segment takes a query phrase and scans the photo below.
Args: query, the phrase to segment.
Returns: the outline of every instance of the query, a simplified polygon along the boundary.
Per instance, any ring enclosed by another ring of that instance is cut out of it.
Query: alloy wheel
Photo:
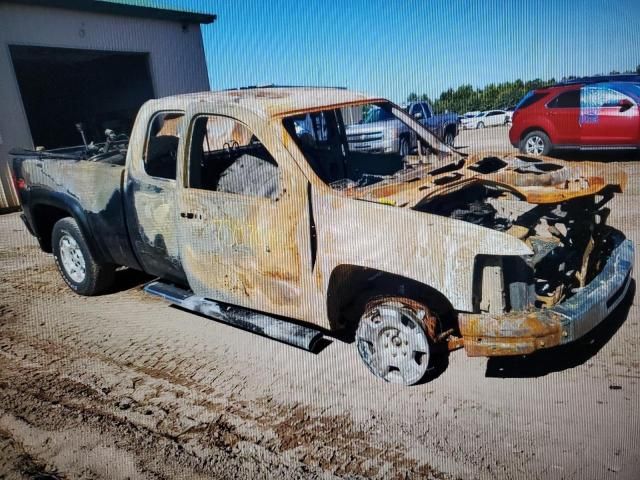
[[[70,279],[79,284],[83,282],[86,276],[86,263],[81,249],[75,239],[70,235],[65,233],[61,236],[59,241],[60,261],[65,272],[69,277]]]

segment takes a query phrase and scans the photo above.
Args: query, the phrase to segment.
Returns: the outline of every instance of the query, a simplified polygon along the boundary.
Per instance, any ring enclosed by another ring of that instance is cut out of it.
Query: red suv
[[[512,126],[509,132],[510,143],[524,154],[545,155],[556,149],[640,149],[640,81],[614,81],[569,83],[536,90],[527,93],[518,104],[512,118]]]

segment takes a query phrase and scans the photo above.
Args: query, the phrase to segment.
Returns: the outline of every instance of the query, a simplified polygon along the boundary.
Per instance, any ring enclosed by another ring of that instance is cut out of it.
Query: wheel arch
[[[457,127],[458,127],[457,123],[450,122],[445,125],[443,129],[443,139],[449,131],[450,132],[454,135],[454,139],[457,134]]]
[[[519,142],[522,142],[527,135],[535,131],[539,131],[545,134],[552,141],[553,141],[548,129],[538,126],[532,126],[528,127],[522,131],[519,138]]]
[[[330,275],[326,298],[327,314],[331,330],[339,330],[355,328],[360,315],[369,300],[382,296],[399,296],[426,303],[440,318],[444,322],[451,322],[454,309],[451,303],[444,294],[431,286],[403,276],[380,270],[348,264],[342,264],[335,267]]]
[[[64,197],[49,192],[46,197],[33,196],[30,205],[30,211],[33,228],[42,250],[48,253],[52,253],[52,239],[53,227],[60,219],[68,217],[73,218],[77,224],[84,237],[92,255],[98,260],[108,263],[108,260],[101,250],[96,244],[85,214],[79,204]]]

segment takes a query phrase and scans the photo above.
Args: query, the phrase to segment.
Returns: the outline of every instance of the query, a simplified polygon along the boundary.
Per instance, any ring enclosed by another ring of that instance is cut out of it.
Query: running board
[[[150,294],[158,296],[177,306],[190,311],[198,313],[234,326],[290,344],[308,351],[313,351],[318,340],[323,336],[319,330],[297,324],[248,309],[219,302],[194,295],[190,290],[186,290],[171,284],[160,281],[152,281],[144,286],[144,291]]]

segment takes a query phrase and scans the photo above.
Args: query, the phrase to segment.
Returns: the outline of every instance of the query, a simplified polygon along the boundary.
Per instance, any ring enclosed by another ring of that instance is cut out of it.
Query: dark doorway
[[[43,146],[47,149],[80,144],[81,138],[75,126],[79,122],[83,123],[88,140],[104,141],[104,129],[111,129],[118,133],[130,134],[137,111],[145,101],[154,97],[148,62],[148,54],[12,45],[10,51],[23,103],[27,116],[34,145]]]

